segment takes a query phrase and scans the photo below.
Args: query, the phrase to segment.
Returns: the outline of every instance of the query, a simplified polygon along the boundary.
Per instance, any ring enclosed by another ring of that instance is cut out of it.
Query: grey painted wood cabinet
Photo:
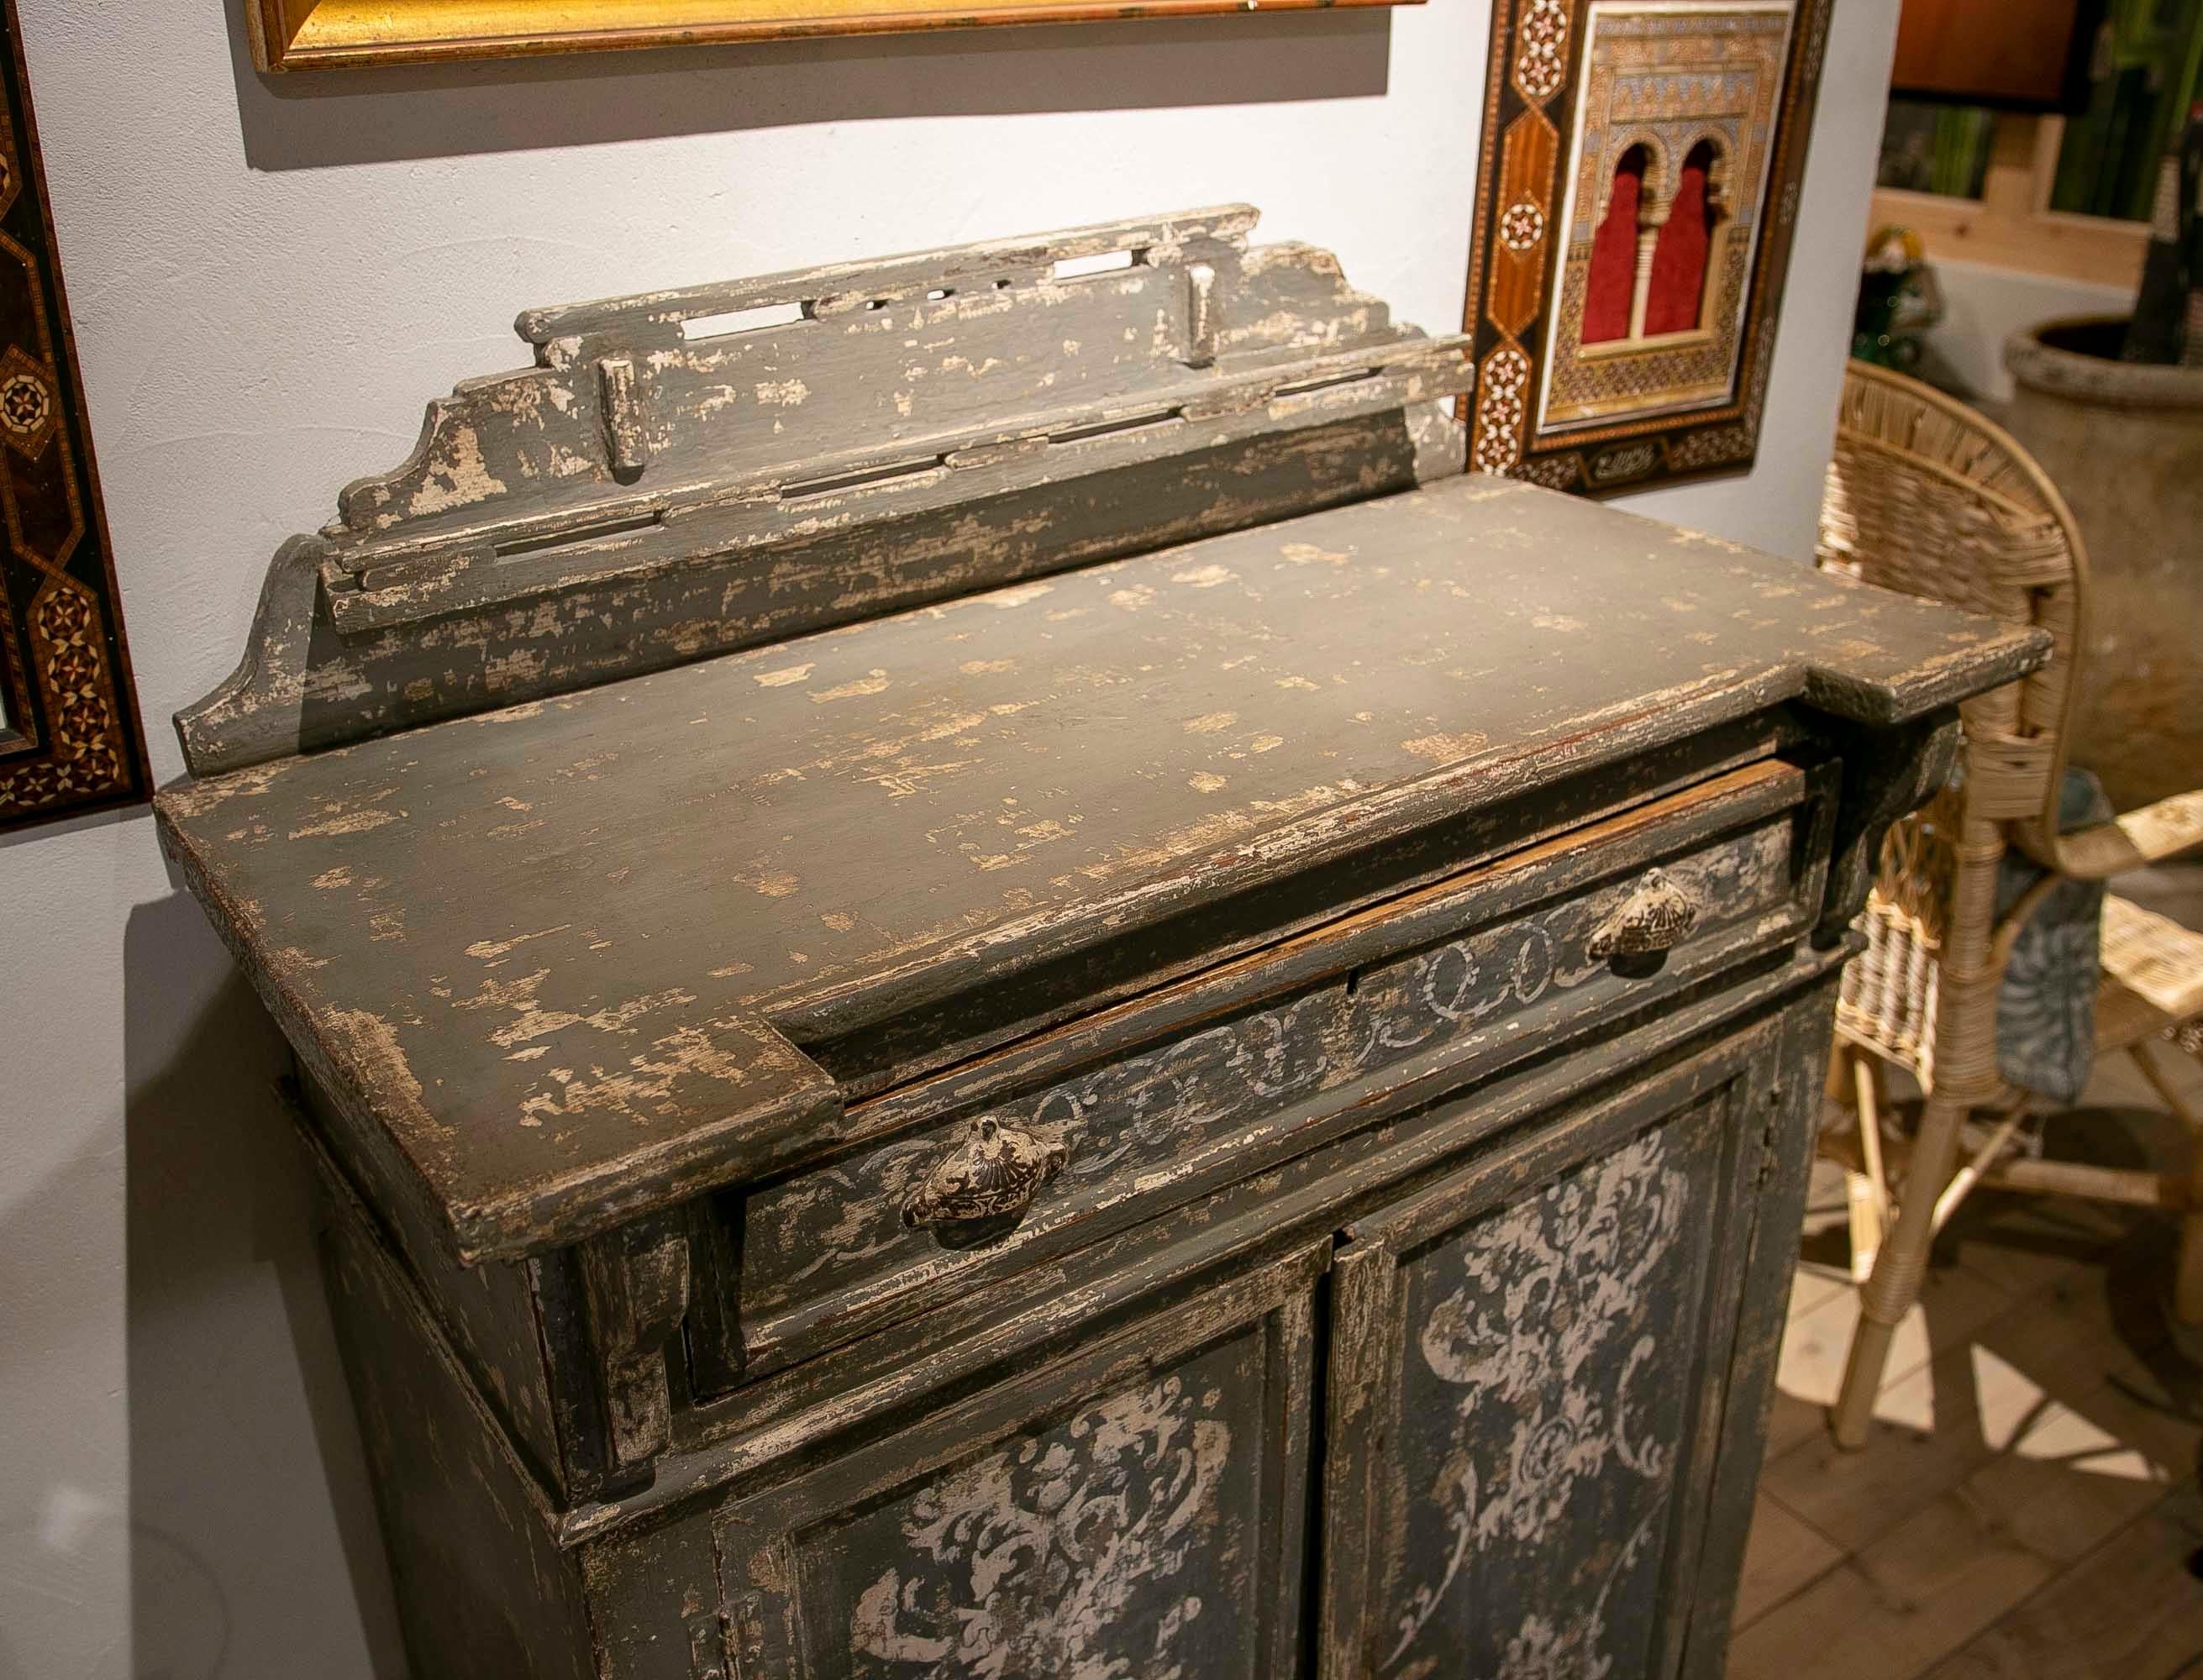
[[[178,721],[196,778],[159,800],[163,840],[292,1045],[300,1134],[328,1184],[330,1282],[415,1663],[422,1675],[663,1680],[1155,1680],[1717,1675],[1757,1465],[1838,968],[1881,831],[1946,772],[1959,699],[2034,668],[2039,640],[1514,482],[1462,475],[1459,429],[1435,405],[1470,383],[1461,342],[1398,327],[1320,251],[1248,244],[1253,212],[1231,208],[522,315],[536,363],[436,402],[410,460],[344,491],[336,522],[278,553],[239,673]]]

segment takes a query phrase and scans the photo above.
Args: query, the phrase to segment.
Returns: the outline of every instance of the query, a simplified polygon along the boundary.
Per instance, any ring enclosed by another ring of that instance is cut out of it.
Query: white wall
[[[1933,250],[1928,252],[1946,305],[1945,318],[1927,337],[1937,382],[1957,381],[1957,387],[1992,403],[2009,400],[2015,388],[2002,363],[2002,346],[2011,333],[2057,317],[2093,314],[2129,315],[2135,301],[2136,286],[2108,286],[1944,258]]]
[[[1024,30],[263,81],[246,65],[232,0],[21,0],[22,23],[140,688],[161,781],[180,774],[166,717],[227,672],[274,545],[329,516],[338,486],[407,452],[425,399],[462,377],[521,361],[507,325],[518,307],[1232,198],[1266,207],[1265,236],[1306,238],[1340,251],[1353,280],[1433,329],[1459,319],[1488,9],[1474,0],[1403,9]],[[267,1090],[279,1047],[138,816],[82,820],[0,845],[0,1677],[388,1677],[399,1671],[378,1544],[311,1258],[301,1184]],[[1897,0],[1841,0],[1758,470],[1750,479],[1644,497],[1645,509],[1787,552],[1805,553],[1830,430]]]

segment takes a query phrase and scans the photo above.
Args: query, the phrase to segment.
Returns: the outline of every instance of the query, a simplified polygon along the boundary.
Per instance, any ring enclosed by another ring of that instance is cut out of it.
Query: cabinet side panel
[[[332,1305],[370,1467],[412,1669],[420,1677],[461,1676],[481,1680],[593,1680],[592,1642],[577,1566],[553,1542],[519,1472],[493,1433],[496,1426],[470,1397],[465,1381],[393,1264],[349,1208],[333,1206],[324,1238]]]
[[[1769,1123],[1716,1465],[1680,1672],[1692,1680],[1718,1680],[1725,1671],[1729,1631],[1763,1456],[1793,1274],[1797,1264],[1834,1017],[1835,976],[1790,1005],[1783,1017],[1774,1089],[1757,1093]]]
[[[528,1264],[493,1261],[472,1267],[459,1266],[419,1216],[411,1200],[381,1182],[354,1182],[369,1161],[354,1152],[340,1159],[334,1138],[342,1135],[328,1097],[309,1076],[299,1085],[298,1120],[322,1175],[340,1181],[330,1200],[348,1200],[348,1193],[369,1196],[404,1258],[399,1264],[407,1270],[483,1395],[547,1486],[564,1488],[567,1480],[554,1412],[552,1376],[545,1358]]]

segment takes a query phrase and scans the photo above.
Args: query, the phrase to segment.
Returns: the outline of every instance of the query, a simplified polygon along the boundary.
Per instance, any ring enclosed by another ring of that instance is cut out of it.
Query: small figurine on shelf
[[[1925,333],[1942,319],[1944,305],[1933,270],[1926,262],[1920,235],[1908,228],[1884,225],[1869,240],[1855,315],[1852,357],[1907,373],[1915,370],[1922,357]]]
[[[2203,366],[2203,104],[2193,110],[2181,142],[2161,158],[2153,207],[2151,229],[2135,309],[2125,337],[2121,359],[2129,363]]]

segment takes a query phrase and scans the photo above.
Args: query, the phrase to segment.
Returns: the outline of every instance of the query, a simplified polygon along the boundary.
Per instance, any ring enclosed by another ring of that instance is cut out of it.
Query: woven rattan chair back
[[[2086,554],[2070,510],[2041,469],[2015,440],[1973,410],[1908,377],[1855,360],[1846,372],[1818,536],[1818,563],[1884,587],[2046,629],[2055,640],[2052,658],[2026,682],[1978,698],[1965,707],[1969,782],[1996,807],[1976,813],[2011,818],[2046,836],[2055,836],[2065,734],[2076,690],[2087,584]]]
[[[2013,439],[1970,410],[1907,377],[1855,361],[1847,369],[1821,520],[1817,562],[1872,583],[2046,629],[2054,639],[2053,657],[2035,678],[1969,702],[1964,710],[1966,772],[1963,791],[1944,794],[1888,834],[1863,927],[1868,949],[1846,971],[1838,1017],[1846,1035],[1911,1070],[1931,1088],[1952,1023],[1937,1031],[1945,981],[1941,961],[1958,876],[1954,850],[1964,816],[2011,822],[2015,838],[2047,858],[2056,828],[2066,727],[2075,697],[2087,563],[2070,510],[2037,465]],[[1970,1023],[1970,1061],[1993,1052],[1987,1023]]]
[[[2203,845],[2203,789],[2061,834],[2058,822],[2068,726],[2082,670],[2087,560],[2070,512],[2039,468],[2011,438],[1970,410],[1903,376],[1853,362],[1846,376],[1821,527],[1819,563],[1872,582],[2047,630],[2052,658],[2034,678],[1964,705],[1963,782],[1891,829],[1861,923],[1867,947],[1844,971],[1830,1090],[1858,1121],[1824,1129],[1822,1148],[1846,1163],[1853,1274],[1862,1279],[1860,1314],[1830,1424],[1840,1446],[1863,1446],[1896,1330],[1917,1300],[1935,1231],[1976,1184],[2182,1211],[2173,1304],[2181,1323],[2203,1328],[2203,1111],[2153,1059],[2164,1040],[2203,1015],[2203,937],[2111,895],[2106,899],[2095,985],[2095,1051],[2125,1050],[2199,1146],[2181,1171],[2128,1170],[2064,1160],[2003,1159],[2029,1115],[2031,1093],[2005,1082],[1997,1033],[2000,988],[2020,933],[2062,881],[2100,881]],[[1883,1063],[1910,1066],[1926,1093],[1911,1135],[1884,1130]],[[2000,909],[1999,888],[2008,843],[2030,854],[2044,872]],[[1986,1128],[1959,1166],[1960,1143],[1969,1124]],[[1893,1176],[1885,1150],[1894,1143],[1905,1157]]]

